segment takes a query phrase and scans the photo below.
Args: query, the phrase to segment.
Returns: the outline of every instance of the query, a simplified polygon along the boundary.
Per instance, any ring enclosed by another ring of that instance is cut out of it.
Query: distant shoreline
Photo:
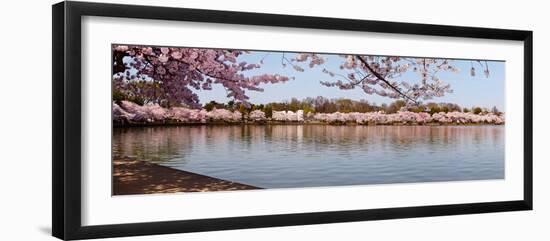
[[[484,123],[440,123],[436,122],[432,123],[386,123],[388,124],[377,123],[359,124],[354,122],[340,123],[314,122],[294,122],[272,121],[268,121],[264,122],[209,122],[205,123],[199,122],[137,122],[121,123],[113,122],[113,127],[117,128],[132,127],[151,127],[174,126],[228,126],[251,125],[261,126],[276,125],[290,125],[294,126],[303,125],[316,125],[339,126],[503,126],[506,124]]]

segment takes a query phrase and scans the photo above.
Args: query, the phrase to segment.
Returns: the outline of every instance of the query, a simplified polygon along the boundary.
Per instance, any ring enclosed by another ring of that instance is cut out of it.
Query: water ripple
[[[296,125],[267,125],[265,126],[225,126],[159,127],[115,129],[113,137],[113,155],[118,156],[132,156],[175,168],[266,188],[299,187],[368,184],[466,180],[493,179],[504,179],[504,126],[358,126]]]

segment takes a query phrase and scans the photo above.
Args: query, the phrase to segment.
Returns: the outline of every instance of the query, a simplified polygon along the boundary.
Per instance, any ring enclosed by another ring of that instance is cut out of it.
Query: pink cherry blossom
[[[119,92],[132,96],[138,96],[144,99],[146,103],[156,103],[164,106],[183,105],[194,108],[199,108],[199,99],[193,90],[211,89],[211,85],[215,84],[223,86],[231,97],[238,101],[248,105],[248,97],[245,91],[263,91],[259,84],[274,84],[288,81],[290,78],[276,74],[266,74],[250,76],[245,76],[243,72],[261,67],[259,64],[250,64],[243,62],[237,64],[236,59],[247,52],[241,50],[219,49],[181,48],[115,45],[113,51],[115,70],[113,74],[114,86]],[[129,75],[129,69],[135,71],[136,75]],[[124,58],[130,58],[132,61],[124,61]]]
[[[340,55],[343,59],[340,65],[340,69],[342,73],[336,73],[332,70],[324,69],[321,71],[333,78],[339,78],[335,80],[325,81],[320,81],[321,84],[330,87],[337,87],[343,90],[348,90],[356,88],[361,88],[367,94],[373,94],[396,99],[402,99],[408,102],[409,106],[418,104],[423,100],[428,100],[436,97],[440,97],[452,92],[451,86],[440,79],[438,75],[443,72],[451,72],[455,73],[460,71],[452,65],[453,60],[432,58],[364,55]],[[321,62],[315,61],[314,57],[319,55],[305,53],[299,53],[293,60],[297,62],[305,62],[310,61],[310,67],[323,64],[324,60]],[[411,70],[418,73],[418,77],[412,79],[402,80],[402,75]],[[472,61],[482,65],[485,76],[489,77],[489,69],[486,61],[477,61]],[[475,76],[476,69],[472,66],[471,75]],[[300,72],[304,69],[294,66],[292,66]],[[485,66],[481,63],[485,62]]]
[[[265,113],[263,111],[259,110],[255,110],[249,113],[249,120],[257,122],[265,121],[267,119]]]
[[[329,113],[321,113],[309,114],[305,118],[303,110],[294,111],[273,111],[271,120],[286,122],[295,122],[314,121],[332,123],[383,124],[430,124],[428,123],[441,124],[505,124],[504,114],[485,113],[479,114],[452,111],[454,112],[439,112],[432,115],[422,112],[418,113],[407,111],[398,111],[397,113],[387,114],[381,111],[360,113],[360,112],[343,113],[339,112]],[[113,121],[117,123],[126,123],[130,122],[143,123],[160,123],[171,122],[194,123],[224,122],[231,123],[239,123],[243,121],[243,116],[241,112],[224,109],[214,109],[210,111],[203,109],[193,109],[182,107],[163,108],[157,104],[148,104],[141,106],[132,102],[127,101],[123,101],[119,104],[113,103],[112,107]],[[248,114],[248,120],[254,122],[260,122],[269,120],[261,110],[254,110]]]

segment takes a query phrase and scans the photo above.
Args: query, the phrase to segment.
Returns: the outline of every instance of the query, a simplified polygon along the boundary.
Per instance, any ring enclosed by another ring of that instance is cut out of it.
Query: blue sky
[[[358,88],[350,90],[341,90],[336,87],[328,87],[321,85],[318,81],[337,80],[322,72],[323,67],[336,73],[340,72],[339,66],[344,59],[338,55],[326,54],[321,55],[328,61],[325,65],[310,68],[304,65],[299,65],[304,68],[305,72],[298,72],[288,65],[285,69],[281,63],[282,52],[271,52],[265,57],[268,52],[254,51],[239,57],[238,61],[245,61],[249,63],[258,63],[265,56],[263,67],[250,71],[246,71],[245,75],[254,75],[266,73],[283,75],[296,78],[285,83],[269,84],[262,84],[263,92],[251,91],[246,91],[251,103],[258,104],[288,100],[294,97],[298,99],[309,97],[323,96],[329,98],[347,98],[355,100],[365,99],[372,103],[380,104],[393,102],[395,99],[373,95],[368,95]],[[454,92],[448,93],[443,97],[436,98],[423,102],[445,102],[456,103],[463,107],[479,106],[489,108],[496,106],[499,110],[504,111],[504,92],[505,78],[504,74],[505,62],[499,61],[488,61],[490,76],[486,78],[478,63],[474,63],[477,73],[475,77],[470,76],[470,70],[473,61],[465,60],[453,60],[451,64],[460,69],[460,73],[444,72],[438,74],[441,80],[450,84]],[[197,91],[201,103],[206,103],[212,100],[219,102],[226,102],[230,100],[226,95],[224,88],[220,85],[213,85],[213,89]],[[411,80],[409,82],[414,83],[418,81],[420,77],[417,73],[410,71],[400,78]],[[292,53],[285,53],[286,57],[290,59],[295,55]]]

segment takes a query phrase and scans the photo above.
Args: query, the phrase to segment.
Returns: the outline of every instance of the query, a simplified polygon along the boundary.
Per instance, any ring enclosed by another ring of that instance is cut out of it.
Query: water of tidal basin
[[[504,179],[504,126],[340,126],[318,125],[237,125],[235,126],[191,126],[169,127],[115,128],[113,138],[113,156],[129,156],[174,168],[264,188],[306,187],[444,181],[492,179]]]

